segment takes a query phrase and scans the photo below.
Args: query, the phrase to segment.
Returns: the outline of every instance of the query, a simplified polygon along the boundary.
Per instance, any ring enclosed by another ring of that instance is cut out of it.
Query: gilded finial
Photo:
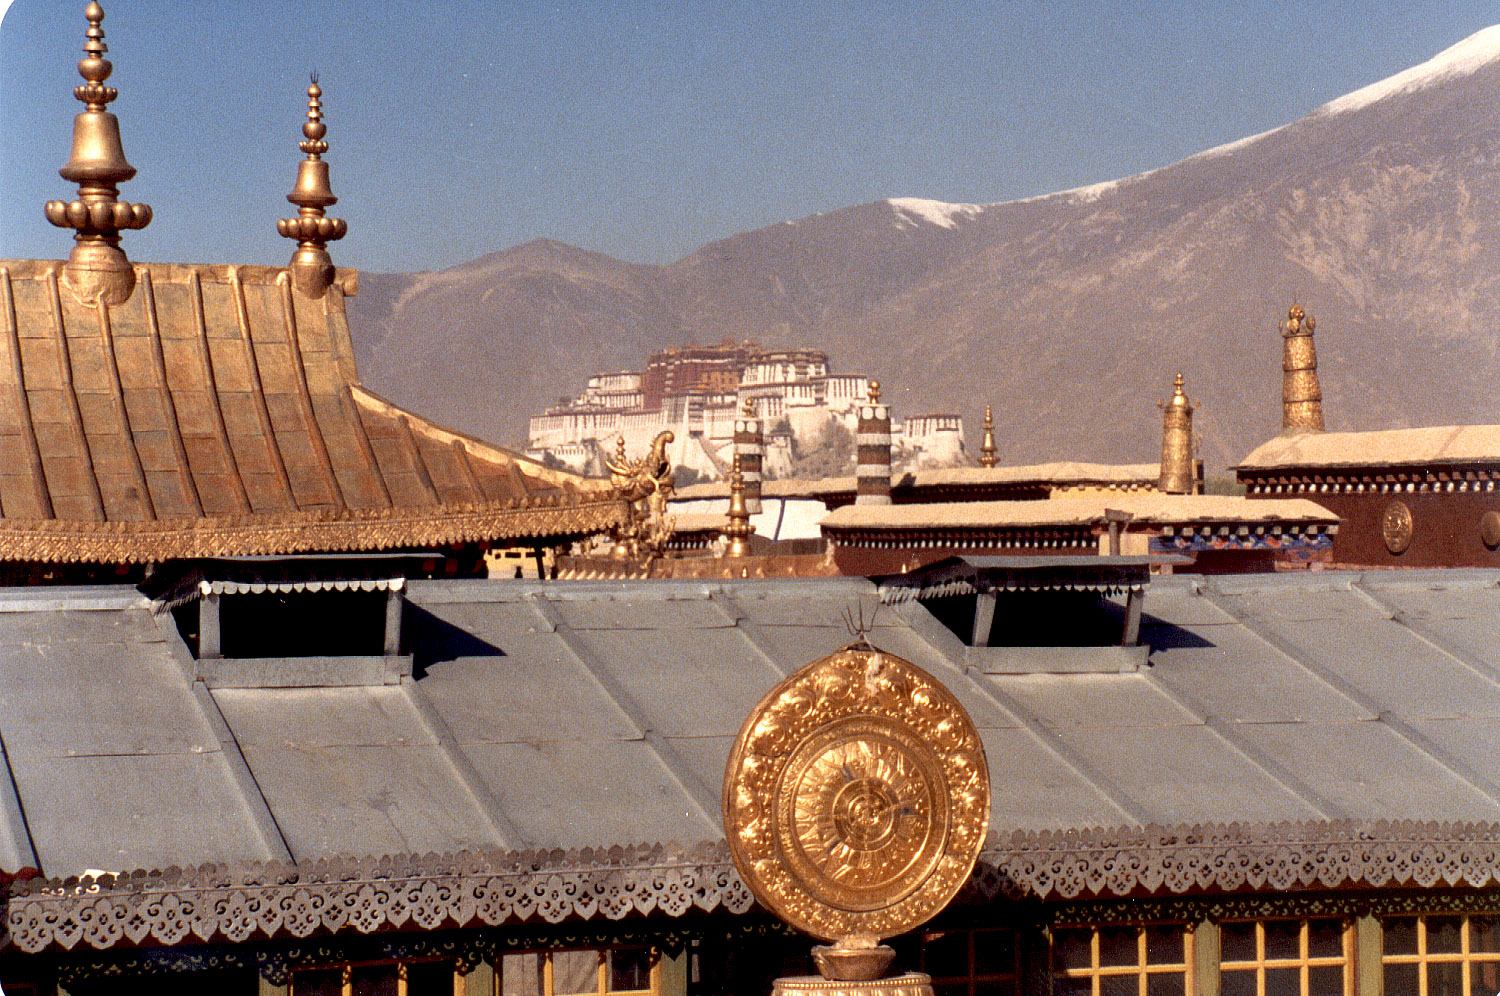
[[[881,390],[880,381],[871,379],[868,383],[868,401],[873,404],[880,402]]]
[[[1179,371],[1174,379],[1172,396],[1165,402],[1158,403],[1163,410],[1163,437],[1161,462],[1159,468],[1158,491],[1171,494],[1193,494],[1197,485],[1197,469],[1193,451],[1192,416],[1195,408],[1185,395],[1183,374]]]
[[[721,533],[729,541],[724,556],[740,558],[750,555],[749,537],[755,532],[754,527],[750,522],[751,515],[745,500],[745,487],[740,457],[735,455],[730,476],[730,501],[727,516],[729,521]]]
[[[755,403],[753,397],[747,396],[743,400],[742,409],[742,413],[746,418],[755,416]]]
[[[994,426],[991,406],[988,402],[985,406],[981,452],[979,460],[980,466],[988,468],[996,466],[996,447],[994,433]]]
[[[103,83],[112,74],[112,63],[103,56],[108,50],[102,25],[104,11],[97,2],[91,2],[84,13],[89,25],[77,70],[85,82],[73,89],[74,97],[86,106],[75,118],[70,158],[58,172],[64,179],[78,184],[78,198],[69,202],[58,200],[46,202],[44,212],[48,221],[58,227],[75,229],[75,243],[64,271],[64,282],[81,301],[91,304],[100,299],[115,305],[129,298],[135,284],[134,270],[120,247],[120,231],[143,228],[151,222],[152,210],[147,204],[131,204],[118,200],[118,184],[131,178],[137,173],[124,156],[117,117],[106,109],[119,93]]]
[[[347,223],[342,219],[327,217],[325,208],[338,202],[330,187],[328,163],[320,157],[330,148],[325,139],[327,128],[322,119],[321,89],[313,72],[307,90],[308,100],[307,121],[301,126],[304,138],[298,145],[306,158],[300,162],[293,191],[287,195],[287,200],[299,207],[298,218],[278,220],[277,230],[283,237],[299,240],[289,265],[294,285],[307,296],[319,298],[333,281],[334,267],[326,246],[328,242],[343,238],[347,231]]]

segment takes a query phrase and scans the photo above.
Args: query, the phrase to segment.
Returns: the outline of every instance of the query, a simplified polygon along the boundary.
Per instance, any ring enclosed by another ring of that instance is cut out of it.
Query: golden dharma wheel
[[[884,938],[909,931],[942,910],[968,878],[984,841],[989,819],[989,776],[978,732],[956,697],[913,663],[858,643],[804,667],[771,690],[750,714],[737,737],[726,771],[723,798],[725,829],[738,871],[760,903],[806,933],[831,941],[857,936]]]

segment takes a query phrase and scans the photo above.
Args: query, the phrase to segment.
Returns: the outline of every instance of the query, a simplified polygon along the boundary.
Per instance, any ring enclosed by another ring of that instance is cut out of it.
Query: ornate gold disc
[[[1414,528],[1413,516],[1408,506],[1400,500],[1394,500],[1387,505],[1383,514],[1381,525],[1383,539],[1390,553],[1398,555],[1407,549],[1412,539]]]
[[[884,937],[902,933],[929,919],[951,899],[971,872],[989,824],[989,779],[982,745],[969,717],[949,691],[915,664],[858,644],[806,666],[771,690],[746,719],[726,769],[723,801],[726,831],[737,868],[759,901],[787,921],[815,936],[833,940],[857,934]]]

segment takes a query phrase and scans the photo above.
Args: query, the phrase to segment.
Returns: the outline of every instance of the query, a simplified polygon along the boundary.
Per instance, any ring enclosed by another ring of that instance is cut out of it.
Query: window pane
[[[1016,970],[1016,933],[1008,930],[983,930],[974,932],[974,975],[1014,974]]]
[[[1309,969],[1309,985],[1308,996],[1344,996],[1344,970],[1342,966],[1316,966]],[[1392,992],[1390,996],[1398,996],[1397,992]],[[1418,990],[1411,990],[1414,996]]]
[[[1100,928],[1099,934],[1100,966],[1134,966],[1139,964],[1138,939],[1138,928]]]
[[[1397,996],[1397,994],[1414,994],[1419,993],[1419,966],[1415,964],[1384,965],[1384,992]]]
[[[1309,938],[1309,955],[1314,958],[1343,957],[1343,936],[1345,928],[1343,922],[1336,920],[1313,920],[1308,922]]]
[[[541,970],[542,954],[533,952],[519,954],[507,954],[503,956],[501,966],[502,996],[542,996],[542,977]]]
[[[924,935],[922,970],[931,976],[941,978],[964,977],[969,974],[968,935],[963,931],[935,931]]]
[[[446,961],[411,962],[407,966],[408,983],[407,988],[408,996],[453,996],[455,971],[453,963]]]
[[[1464,966],[1460,962],[1434,963],[1429,962],[1427,967],[1428,979],[1428,996],[1464,996],[1463,985]]]
[[[356,966],[351,969],[350,975],[352,996],[397,996],[397,967],[393,964],[386,965]]]
[[[1431,954],[1436,953],[1456,953],[1461,951],[1461,917],[1426,917],[1427,952]]]
[[[1265,943],[1265,956],[1267,960],[1280,959],[1300,959],[1299,940],[1302,925],[1297,921],[1268,921],[1264,923]]]
[[[1500,992],[1500,963],[1492,962],[1479,962],[1470,965],[1470,976],[1473,996],[1494,996]]]
[[[1175,973],[1163,973],[1148,976],[1147,996],[1185,996],[1185,982],[1183,976]]]
[[[996,981],[976,982],[974,989],[974,996],[1018,996],[1018,980],[1013,978],[1005,981]]]
[[[599,952],[590,950],[552,952],[553,978],[553,991],[556,996],[568,996],[575,994],[596,993],[598,989]]]
[[[1221,942],[1221,961],[1256,961],[1255,923],[1227,923],[1222,925],[1220,934]]]
[[[1257,996],[1255,970],[1246,970],[1224,971],[1221,977],[1221,996]]]
[[[609,951],[610,969],[610,991],[646,990],[650,988],[651,952],[649,948],[622,948]]]
[[[1382,948],[1384,954],[1416,954],[1418,950],[1417,943],[1417,922],[1415,917],[1388,918],[1382,922]]]
[[[1289,967],[1287,968],[1268,968],[1265,973],[1265,996],[1303,996],[1301,989],[1301,969]]]
[[[1147,926],[1146,932],[1147,964],[1185,964],[1185,939],[1186,931],[1182,926]]]
[[[1100,978],[1100,996],[1139,996],[1139,984],[1137,975],[1132,974],[1123,976],[1104,976]]]
[[[957,981],[959,982],[939,983],[934,983],[933,987],[935,996],[968,996],[968,981]]]
[[[340,969],[325,970],[299,971],[292,973],[292,996],[341,996],[342,989]]]
[[[1054,932],[1053,939],[1055,963],[1057,967],[1070,969],[1089,968],[1091,964],[1090,945],[1091,932],[1086,930],[1062,930]]]
[[[1053,989],[1054,996],[1089,996],[1092,992],[1092,981],[1086,977],[1074,977],[1070,978],[1054,978]]]
[[[1500,918],[1489,916],[1475,916],[1470,918],[1470,951],[1477,953],[1500,953]]]

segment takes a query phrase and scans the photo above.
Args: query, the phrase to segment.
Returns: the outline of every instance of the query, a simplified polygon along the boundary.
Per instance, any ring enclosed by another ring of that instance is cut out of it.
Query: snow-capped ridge
[[[1338,98],[1317,109],[1315,115],[1331,115],[1357,110],[1396,94],[1424,88],[1455,76],[1467,75],[1500,58],[1500,24],[1481,30],[1446,49],[1425,62]]]
[[[917,198],[904,197],[902,198],[889,198],[885,201],[908,222],[922,221],[942,228],[957,229],[957,219],[971,217],[982,212],[986,205],[953,203]]]

